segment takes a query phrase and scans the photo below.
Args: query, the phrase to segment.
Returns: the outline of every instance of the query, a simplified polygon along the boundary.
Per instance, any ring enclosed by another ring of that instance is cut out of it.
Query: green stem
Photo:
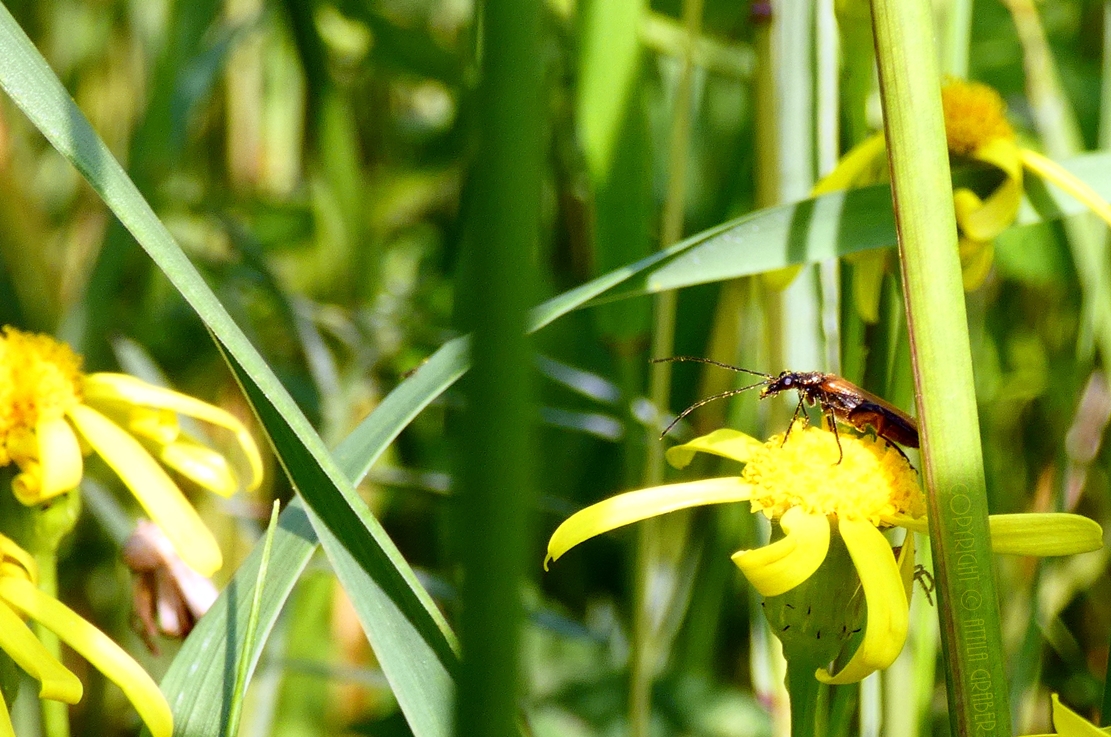
[[[70,737],[69,706],[62,702],[43,698],[40,702],[42,717],[43,737]],[[39,573],[38,588],[52,598],[57,598],[57,559],[54,552],[40,552],[33,554]],[[61,647],[58,636],[45,627],[36,622],[34,626],[37,637],[49,653],[62,663]]]
[[[11,467],[0,471],[0,530],[33,556],[39,569],[38,588],[52,598],[57,598],[57,550],[62,540],[72,531],[81,512],[81,495],[77,489],[57,496],[48,503],[29,507],[18,502],[10,491]],[[43,737],[69,737],[70,731],[68,705],[58,701],[40,700]],[[59,638],[51,631],[35,622],[34,626],[35,634],[48,651],[61,663],[61,650]]]
[[[967,321],[957,248],[957,237],[929,0],[872,0],[873,20],[910,338],[915,373],[931,540],[948,689],[950,722],[953,735],[1010,735],[1010,720],[999,617],[987,519],[987,504]]]
[[[523,616],[521,589],[531,551],[529,525],[535,481],[532,474],[534,431],[530,376],[533,364],[530,344],[525,336],[527,311],[534,298],[536,265],[533,257],[539,241],[544,142],[542,5],[514,0],[487,0],[480,4],[482,38],[481,78],[477,92],[476,127],[479,137],[470,183],[468,218],[457,308],[460,327],[473,331],[471,354],[473,368],[465,379],[465,409],[455,431],[458,489],[453,518],[461,578],[459,627],[462,661],[456,677],[455,733],[462,735],[510,735],[517,730],[521,674],[520,645]]]
[[[814,662],[800,661],[796,659],[787,661],[786,683],[790,697],[791,737],[814,737],[825,732],[819,729],[819,704],[828,705],[828,690],[814,677],[815,671],[822,665]]]

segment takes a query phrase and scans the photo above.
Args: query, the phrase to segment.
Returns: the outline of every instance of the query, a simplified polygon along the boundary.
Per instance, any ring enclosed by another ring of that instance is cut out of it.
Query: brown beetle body
[[[870,427],[878,437],[908,447],[919,448],[919,435],[916,421],[901,410],[879,397],[859,387],[838,375],[818,372],[784,372],[762,384],[761,399],[794,389],[799,392],[800,404],[796,412],[796,417],[803,402],[819,406],[823,414],[863,431]]]
[[[760,397],[764,398],[793,390],[799,392],[799,400],[792,422],[802,413],[804,404],[818,406],[837,437],[836,420],[862,431],[871,428],[877,436],[891,443],[916,448],[920,445],[916,420],[885,400],[863,389],[835,374],[819,372],[799,372],[785,371],[775,376],[697,357],[680,356],[653,360],[653,362],[670,361],[706,363],[730,370],[763,377],[762,381],[737,389],[730,390],[701,400],[686,409],[664,430],[664,435],[679,421],[695,409],[711,401],[732,396],[757,387],[762,387]]]

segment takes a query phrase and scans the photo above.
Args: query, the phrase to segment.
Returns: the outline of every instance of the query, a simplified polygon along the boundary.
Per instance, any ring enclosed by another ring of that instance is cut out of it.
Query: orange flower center
[[[1015,139],[1015,132],[1005,117],[1006,105],[999,93],[987,85],[972,82],[953,80],[944,85],[941,92],[948,148],[951,153],[957,155],[968,155],[989,141],[1000,139]]]

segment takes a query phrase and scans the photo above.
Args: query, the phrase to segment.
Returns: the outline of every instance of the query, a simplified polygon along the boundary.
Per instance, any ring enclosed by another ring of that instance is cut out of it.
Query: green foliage
[[[537,462],[521,493],[533,512],[517,561],[524,605],[516,720],[537,735],[614,735],[626,726],[633,538],[619,533],[580,547],[546,573],[540,568],[547,534],[575,509],[641,483],[641,454],[661,429],[646,404],[650,295],[679,289],[676,350],[765,371],[812,368],[839,371],[908,410],[916,404],[901,286],[890,266],[880,275],[879,324],[866,324],[856,313],[850,287],[860,256],[896,245],[895,220],[886,184],[754,210],[769,151],[752,64],[794,63],[767,54],[763,5],[706,2],[691,99],[676,100],[677,66],[685,45],[679,3],[546,3],[535,53],[544,81],[538,240],[517,256],[541,292],[529,318],[535,357],[513,358],[504,375],[530,373],[536,406],[500,405],[496,373],[463,438],[455,383],[471,366],[455,300],[468,293],[472,323],[482,328],[484,285],[471,271],[474,250],[494,244],[497,207],[520,211],[513,198],[476,185],[491,114],[478,81],[486,35],[464,3],[354,0],[102,3],[45,0],[0,8],[0,320],[60,335],[84,351],[89,369],[116,368],[115,338],[132,337],[182,390],[254,414],[272,452],[269,481],[260,499],[196,503],[220,534],[227,561],[220,599],[183,645],[147,662],[174,708],[178,735],[218,734],[231,707],[237,665],[243,660],[254,674],[242,714],[245,735],[312,714],[324,733],[450,735],[461,551],[491,539],[479,516],[462,529],[451,524],[459,463],[499,465],[464,442],[481,429],[528,427]],[[1099,259],[1099,251],[1079,252],[1061,220],[1082,211],[1075,199],[1034,181],[1015,227],[999,237],[989,280],[966,298],[988,501],[993,512],[1073,508],[1107,522],[1108,466],[1098,382],[1108,297],[1077,258]],[[720,509],[658,530],[670,557],[650,613],[669,647],[655,667],[651,730],[708,737],[771,734],[768,704],[783,677],[773,672],[758,601],[725,556],[761,542],[747,509]],[[1035,574],[1012,559],[998,562],[1000,607],[1014,617],[1000,653],[1016,704],[1056,691],[1089,716],[1100,703],[1104,675],[1096,665],[1109,640],[1104,563],[1045,561]],[[81,525],[61,556],[60,595],[129,648],[127,589],[102,504],[87,504],[105,523]],[[1047,0],[1037,8],[1084,142],[1101,141],[1099,4]],[[970,74],[1000,88],[1025,139],[1036,146],[1041,132],[1027,99],[1022,44],[1003,5],[976,3],[966,44]],[[943,729],[948,717],[934,704],[935,616],[916,593],[907,667],[887,673],[884,703],[892,735]],[[852,44],[839,90],[829,90],[840,104],[822,124],[856,143],[875,122],[867,14],[862,3],[840,5],[841,39]],[[685,240],[657,252],[672,109],[692,105]],[[86,704],[72,711],[75,735],[133,733],[133,717],[91,673]],[[259,505],[284,500],[257,614],[257,641],[244,641],[261,558]],[[1094,151],[1061,162],[1106,198],[1111,198],[1111,153]],[[749,396],[728,410],[732,425],[760,436],[782,429],[778,415]],[[759,276],[789,266],[835,262],[842,275],[804,273],[792,302]],[[671,412],[707,395],[717,376],[677,365]],[[828,318],[813,335],[783,331],[785,308],[817,304]],[[841,686],[821,696],[833,711],[832,733],[853,732],[855,699]],[[824,366],[779,366],[787,348],[841,360]],[[992,173],[974,169],[955,175],[990,188]],[[355,645],[343,627],[365,633],[374,653]],[[1048,731],[1048,724],[1015,722],[1016,731]]]

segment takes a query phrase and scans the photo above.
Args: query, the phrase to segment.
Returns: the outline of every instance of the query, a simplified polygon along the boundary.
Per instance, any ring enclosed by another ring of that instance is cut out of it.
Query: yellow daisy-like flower
[[[183,559],[200,574],[209,576],[222,566],[222,557],[217,543],[162,464],[207,489],[228,497],[242,487],[254,490],[261,481],[262,465],[258,449],[242,422],[223,410],[181,393],[150,385],[128,375],[109,373],[82,374],[80,358],[68,347],[48,336],[5,327],[0,332],[0,468],[14,462],[20,471],[11,484],[16,499],[28,506],[42,503],[76,487],[83,476],[83,456],[94,451],[119,475],[154,522],[161,527]],[[242,453],[246,472],[238,473],[227,458],[183,432],[177,420],[178,413],[230,430]]]
[[[41,684],[39,698],[56,700],[71,704],[78,703],[84,691],[77,677],[48,652],[24,622],[23,616],[33,619],[52,632],[120,687],[155,737],[170,737],[174,729],[171,711],[158,687],[146,672],[111,639],[60,602],[39,590],[36,585],[37,569],[31,556],[9,539],[0,534],[0,648],[18,665]],[[0,737],[15,737],[4,700],[0,697]]]
[[[773,542],[761,548],[738,551],[732,558],[756,590],[772,602],[810,580],[827,561],[833,535],[839,537],[857,575],[865,609],[863,637],[854,639],[848,622],[841,629],[841,643],[860,641],[846,664],[835,673],[820,668],[815,676],[826,683],[852,683],[892,664],[904,645],[909,621],[908,610],[914,570],[912,531],[927,532],[925,499],[915,472],[901,453],[881,440],[840,432],[841,463],[837,437],[821,427],[796,428],[786,440],[779,434],[762,443],[740,432],[723,429],[668,450],[668,461],[679,469],[688,465],[697,452],[709,453],[746,463],[741,475],[664,485],[620,494],[576,513],[557,528],[548,545],[548,561],[556,560],[572,547],[596,535],[667,512],[703,505],[744,501],[773,521]],[[1099,525],[1078,515],[1004,515],[990,519],[995,552],[1058,555],[1097,549],[1103,542]],[[900,525],[908,530],[904,543],[896,552],[881,531]],[[859,604],[855,579],[839,605],[846,613]]]
[[[984,84],[950,79],[941,92],[948,148],[952,156],[988,165],[1003,173],[1002,182],[983,198],[967,187],[954,190],[954,204],[959,233],[959,246],[964,286],[968,292],[980,286],[986,278],[992,264],[994,239],[1014,223],[1021,203],[1024,171],[1028,171],[1062,188],[1111,226],[1111,207],[1090,187],[1052,160],[1019,144],[1014,130],[1006,118],[1006,104],[997,91]],[[834,171],[815,187],[814,195],[877,182],[876,162],[885,155],[884,136],[881,131],[860,144],[844,156]],[[858,304],[867,320],[873,315],[870,296],[879,292],[869,288],[877,283],[876,269],[882,274],[882,256],[867,255],[860,285],[854,284]]]

